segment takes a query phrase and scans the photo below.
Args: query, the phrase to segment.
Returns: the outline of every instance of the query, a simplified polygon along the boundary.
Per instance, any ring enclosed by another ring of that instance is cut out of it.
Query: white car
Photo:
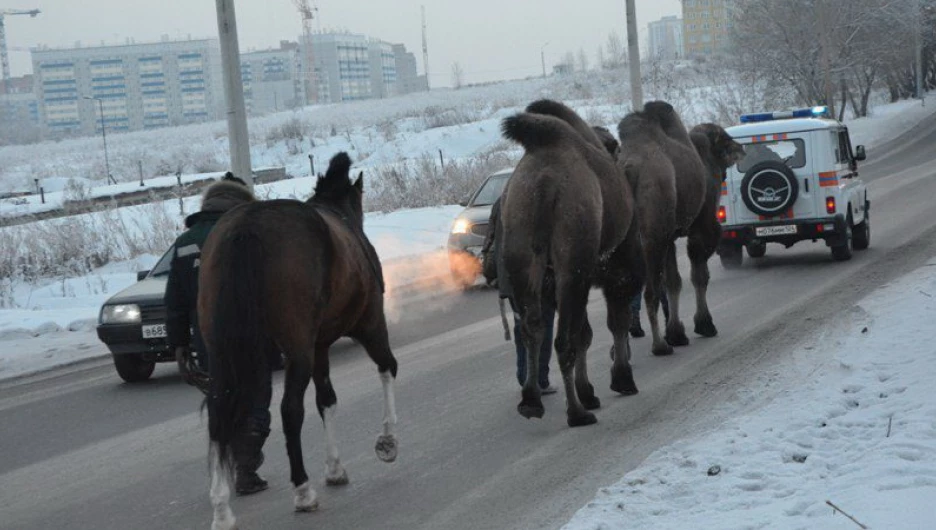
[[[864,146],[852,147],[847,127],[839,121],[829,118],[826,106],[808,109],[745,115],[741,117],[741,125],[727,128],[727,132],[745,148],[745,158],[728,170],[717,215],[722,227],[722,237],[718,250],[723,266],[730,268],[742,266],[744,247],[751,259],[765,256],[768,243],[779,243],[787,247],[804,240],[824,240],[835,260],[850,260],[853,250],[865,250],[870,244],[870,203],[865,185],[859,176],[857,163],[866,159]]]

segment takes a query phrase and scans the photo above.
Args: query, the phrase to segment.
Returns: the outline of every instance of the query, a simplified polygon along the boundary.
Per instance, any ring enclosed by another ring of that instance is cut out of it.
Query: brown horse
[[[675,240],[685,236],[702,211],[705,202],[708,179],[705,169],[684,125],[671,105],[660,100],[646,103],[643,111],[632,112],[623,118],[618,127],[621,146],[618,164],[634,188],[637,215],[647,272],[645,299],[653,337],[652,353],[656,355],[673,354],[673,346],[687,345],[688,341],[679,314],[679,295],[682,283],[677,266]],[[664,282],[669,305],[665,339],[660,333],[657,314],[660,302],[660,287]]]
[[[720,203],[722,186],[727,176],[727,169],[742,159],[744,155],[743,146],[737,142],[719,125],[710,122],[694,126],[690,131],[690,137],[702,161],[706,171],[706,194],[702,209],[688,231],[687,250],[691,265],[691,278],[696,294],[695,333],[707,337],[715,336],[717,332],[707,304],[707,289],[709,281],[708,261],[715,252],[721,237],[721,225],[717,218],[717,214]]]
[[[624,394],[636,394],[627,334],[631,316],[629,300],[640,290],[643,278],[638,236],[633,227],[633,199],[629,186],[616,167],[609,151],[593,130],[575,112],[558,102],[542,100],[530,104],[525,112],[506,118],[501,127],[504,136],[523,145],[526,152],[516,167],[502,199],[500,254],[517,303],[522,308],[521,333],[528,353],[527,376],[518,410],[525,418],[540,417],[545,413],[537,380],[540,345],[543,340],[542,299],[554,302],[559,314],[555,343],[567,400],[567,424],[573,427],[596,423],[596,417],[587,410],[601,407],[587,376],[586,355],[593,336],[586,313],[590,287],[602,286],[608,307],[608,324],[614,339],[611,389]]]
[[[376,452],[379,459],[389,462],[396,458],[396,441],[393,433],[396,420],[393,385],[398,365],[390,349],[383,305],[382,272],[374,250],[363,233],[362,174],[353,184],[349,178],[351,159],[343,152],[334,156],[324,177],[320,177],[310,201],[272,200],[242,206],[228,212],[217,224],[205,243],[201,264],[198,309],[205,342],[211,358],[212,386],[208,401],[211,472],[211,500],[214,510],[213,530],[232,529],[236,521],[229,505],[233,439],[244,429],[249,408],[262,384],[260,370],[274,352],[282,351],[286,358],[284,391],[281,410],[297,511],[314,511],[318,504],[304,467],[300,436],[304,415],[304,395],[311,378],[315,385],[317,407],[324,424],[326,447],[326,484],[334,485],[348,482],[334,438],[336,396],[329,377],[328,347],[340,337],[351,337],[360,343],[377,366],[384,391],[383,433],[377,439]]]

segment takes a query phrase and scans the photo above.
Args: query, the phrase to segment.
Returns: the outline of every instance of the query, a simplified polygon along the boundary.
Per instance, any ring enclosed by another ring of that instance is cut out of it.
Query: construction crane
[[[11,77],[5,31],[5,16],[10,15],[28,15],[34,18],[41,12],[38,9],[24,10],[0,9],[0,63],[2,66],[3,92],[5,93]]]
[[[306,100],[308,104],[318,103],[318,86],[315,71],[314,55],[312,41],[312,22],[316,17],[318,8],[308,0],[293,0],[294,5],[298,10],[302,19],[303,35],[302,53],[304,54],[304,83]]]

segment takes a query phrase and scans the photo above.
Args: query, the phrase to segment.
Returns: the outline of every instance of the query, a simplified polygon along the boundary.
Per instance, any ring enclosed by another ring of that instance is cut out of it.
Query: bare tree
[[[576,66],[577,70],[584,72],[589,70],[589,60],[584,48],[580,48],[578,52]]]
[[[606,61],[603,65],[603,67],[610,69],[620,68],[626,64],[626,50],[621,37],[616,31],[610,31],[606,44],[607,54]]]
[[[464,84],[464,71],[459,61],[455,61],[452,66],[452,83],[454,88],[457,89],[461,88]]]

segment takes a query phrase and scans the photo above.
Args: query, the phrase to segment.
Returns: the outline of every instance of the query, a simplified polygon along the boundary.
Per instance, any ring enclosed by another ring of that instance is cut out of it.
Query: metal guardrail
[[[105,207],[125,207],[193,196],[199,194],[217,179],[204,179],[183,184],[181,188],[177,185],[139,190],[117,194],[100,196],[78,201],[65,201],[61,207],[45,211],[6,217],[0,217],[0,227],[5,227],[26,224],[42,220],[52,219],[99,211]],[[255,184],[264,184],[286,179],[285,167],[259,169],[254,172]]]

